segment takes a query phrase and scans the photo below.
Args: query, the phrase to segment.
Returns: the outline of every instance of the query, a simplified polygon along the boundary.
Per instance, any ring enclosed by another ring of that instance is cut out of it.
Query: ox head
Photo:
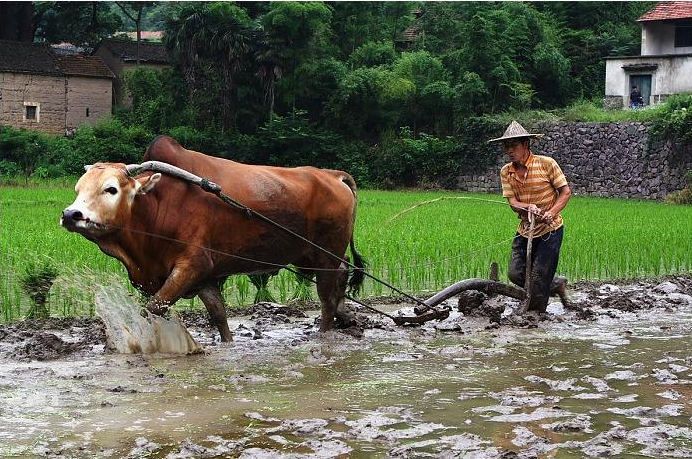
[[[127,225],[136,196],[147,193],[153,189],[161,177],[160,173],[136,179],[129,176],[126,165],[118,163],[98,163],[91,166],[85,166],[86,172],[79,180],[74,188],[78,196],[73,203],[62,212],[61,225],[69,231],[77,232],[91,238],[101,236],[117,230]]]

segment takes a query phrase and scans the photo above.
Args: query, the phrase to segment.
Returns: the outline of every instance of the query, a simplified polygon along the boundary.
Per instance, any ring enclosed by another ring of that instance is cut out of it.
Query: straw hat
[[[515,121],[512,121],[511,123],[505,131],[502,137],[497,138],[489,140],[488,143],[499,142],[510,139],[531,137],[535,138],[539,138],[543,136],[543,134],[530,133],[525,130],[525,128]]]

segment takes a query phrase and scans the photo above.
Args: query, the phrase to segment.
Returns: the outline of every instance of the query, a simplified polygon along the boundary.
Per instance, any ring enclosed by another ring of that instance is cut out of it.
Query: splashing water
[[[107,347],[119,353],[166,354],[193,354],[203,352],[203,348],[192,337],[174,310],[170,309],[170,319],[154,315],[142,309],[125,289],[116,285],[106,287],[101,285],[97,288],[95,297],[96,311],[105,324]]]

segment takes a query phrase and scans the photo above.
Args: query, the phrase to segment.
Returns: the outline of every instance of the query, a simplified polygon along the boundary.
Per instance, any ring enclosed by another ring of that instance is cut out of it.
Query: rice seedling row
[[[499,196],[479,195],[444,192],[397,192],[360,190],[355,240],[357,248],[367,259],[371,273],[410,293],[430,293],[462,279],[487,276],[490,262],[499,261],[501,278],[505,279],[511,244],[518,221],[515,215]],[[7,321],[23,317],[32,307],[32,297],[22,286],[22,278],[43,266],[54,266],[58,273],[44,299],[51,315],[68,316],[93,314],[93,286],[112,282],[127,283],[126,271],[118,261],[101,253],[96,245],[75,234],[68,233],[58,226],[60,211],[73,200],[74,194],[69,187],[6,188],[0,194],[0,320]],[[692,207],[644,201],[574,197],[563,213],[566,222],[564,242],[558,271],[573,280],[648,277],[689,271],[692,252]],[[270,281],[270,292],[278,301],[286,302],[294,298],[317,298],[313,287],[300,286],[292,273],[284,271]],[[255,289],[246,276],[233,276],[225,284],[224,295],[230,305],[247,305],[254,299]],[[363,296],[390,295],[391,291],[368,279]],[[441,197],[450,198],[417,207],[409,212],[401,212],[419,203]],[[202,307],[200,302],[186,300],[178,302],[181,307]],[[498,204],[468,198],[496,200]]]

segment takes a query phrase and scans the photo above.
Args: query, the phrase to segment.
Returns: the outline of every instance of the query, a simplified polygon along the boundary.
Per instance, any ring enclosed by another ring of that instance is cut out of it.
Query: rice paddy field
[[[368,261],[370,272],[411,293],[433,293],[461,279],[487,276],[491,261],[499,262],[501,279],[505,279],[511,244],[518,220],[500,196],[444,192],[399,192],[360,190],[355,245]],[[32,306],[31,298],[22,286],[22,279],[43,266],[53,267],[58,275],[49,291],[46,303],[52,316],[77,316],[93,314],[93,290],[96,285],[116,282],[128,284],[125,270],[118,261],[103,254],[96,245],[76,234],[67,232],[58,225],[61,211],[74,200],[72,187],[58,186],[32,187],[3,187],[0,192],[0,322],[24,318]],[[645,201],[573,197],[563,213],[565,220],[565,236],[558,272],[576,280],[650,277],[692,271],[692,207]],[[227,281],[224,293],[227,302],[235,307],[252,303],[256,291],[246,276],[235,276]],[[271,292],[279,302],[289,301],[295,293],[296,283],[292,273],[283,272],[270,281]],[[368,280],[363,297],[391,295],[388,289]],[[201,303],[195,300],[180,300],[178,307],[200,307]]]

